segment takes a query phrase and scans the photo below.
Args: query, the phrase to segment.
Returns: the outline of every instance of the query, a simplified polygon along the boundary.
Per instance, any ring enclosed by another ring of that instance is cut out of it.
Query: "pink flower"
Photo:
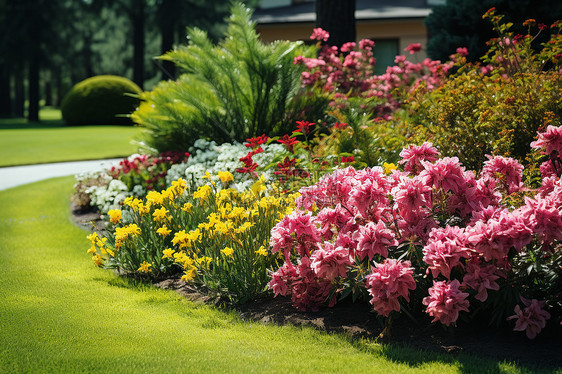
[[[329,295],[332,287],[330,282],[323,282],[318,279],[311,267],[311,260],[307,257],[301,258],[297,267],[297,278],[291,284],[291,293],[293,306],[300,311],[317,311],[320,305],[321,305],[325,302]],[[335,303],[335,299],[331,299],[330,306],[331,306]]]
[[[404,50],[407,51],[411,54],[413,54],[417,52],[421,51],[421,44],[419,43],[413,43],[409,44]]]
[[[464,293],[459,290],[460,283],[457,279],[449,282],[433,282],[433,287],[429,288],[429,296],[423,299],[422,303],[427,306],[426,312],[434,318],[432,322],[440,321],[443,324],[448,326],[452,323],[454,324],[458,318],[460,310],[468,312],[469,302],[465,299],[468,297],[468,293]]]
[[[311,40],[326,41],[329,39],[329,33],[321,28],[315,28],[314,27],[313,32],[310,37]]]
[[[497,267],[490,264],[485,266],[478,260],[474,261],[470,261],[466,267],[466,273],[463,279],[463,284],[477,291],[476,299],[484,303],[488,296],[487,290],[499,290],[499,286],[495,281],[500,277],[497,273]]]
[[[373,269],[371,274],[366,277],[366,286],[372,298],[370,302],[378,313],[383,316],[388,316],[391,311],[400,311],[400,306],[398,298],[402,297],[409,302],[409,291],[416,289],[416,284],[413,278],[413,270],[409,261],[401,262],[395,259],[387,259],[381,264],[377,264]]]
[[[425,142],[420,146],[409,146],[401,151],[400,156],[403,159],[399,161],[399,164],[404,164],[404,170],[411,173],[415,175],[419,173],[423,168],[421,161],[427,161],[432,162],[438,160],[439,153],[436,148],[433,147],[432,143]]]
[[[381,220],[377,224],[370,222],[363,226],[360,226],[358,231],[353,234],[353,238],[357,243],[355,254],[362,260],[366,257],[371,261],[376,253],[385,258],[388,256],[388,247],[399,245],[392,230],[388,229]]]
[[[550,319],[550,314],[542,309],[546,305],[545,301],[539,301],[535,299],[529,300],[521,296],[520,298],[525,307],[522,311],[520,306],[516,304],[514,311],[515,315],[508,317],[507,320],[517,319],[515,326],[514,331],[525,331],[528,338],[533,340],[539,332],[546,326],[546,320]]]
[[[423,261],[428,264],[433,276],[435,279],[441,273],[445,278],[450,279],[451,270],[458,265],[462,265],[460,261],[461,258],[469,258],[471,254],[470,250],[464,245],[464,229],[457,227],[448,227],[434,229],[430,232],[429,239],[423,249],[424,256]]]
[[[359,48],[361,49],[370,51],[374,47],[375,43],[373,40],[367,39],[363,39],[359,41]]]
[[[487,155],[488,159],[484,164],[482,172],[482,176],[486,176],[494,179],[504,185],[507,193],[510,194],[517,192],[523,188],[522,180],[524,167],[516,160],[512,158],[508,158],[500,156],[491,157]]]
[[[331,242],[324,242],[321,247],[320,244],[318,249],[314,251],[310,258],[311,262],[311,267],[318,278],[323,278],[331,281],[337,277],[345,277],[347,273],[347,266],[352,264],[351,262],[348,250],[342,247],[335,247]]]
[[[558,152],[559,155],[562,154],[562,126],[558,127],[553,126],[549,125],[546,131],[542,133],[538,133],[537,140],[531,143],[531,147],[536,149],[539,148],[543,148],[546,150],[545,154],[550,155],[554,151]]]
[[[422,161],[424,169],[419,175],[424,184],[432,186],[445,192],[450,191],[456,194],[466,189],[465,171],[463,166],[461,166],[457,157],[445,157],[432,163],[426,161]]]
[[[548,198],[535,200],[534,199],[526,198],[526,204],[524,207],[520,208],[523,216],[530,221],[530,225],[534,228],[534,232],[540,237],[547,246],[555,239],[561,242],[562,238],[562,213],[555,203],[553,199],[546,197]]]
[[[468,50],[466,47],[460,47],[456,49],[456,53],[458,53],[460,55],[465,57],[469,55]]]
[[[279,295],[286,296],[288,293],[288,288],[290,284],[297,276],[297,271],[293,264],[289,262],[285,262],[283,266],[279,268],[276,272],[272,274],[271,280],[268,284],[269,289],[273,290],[275,297]]]
[[[392,189],[391,193],[394,198],[394,200],[397,204],[401,216],[409,218],[423,209],[428,209],[432,207],[431,196],[432,187],[423,183],[423,182],[417,175],[413,178],[406,176],[398,176],[398,184]]]

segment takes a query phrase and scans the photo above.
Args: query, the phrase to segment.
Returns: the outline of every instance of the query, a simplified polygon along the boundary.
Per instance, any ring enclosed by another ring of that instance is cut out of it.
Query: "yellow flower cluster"
[[[123,227],[117,227],[115,230],[115,247],[116,249],[120,249],[125,241],[127,240],[129,236],[133,236],[141,234],[141,231],[139,227],[135,224],[130,224]]]

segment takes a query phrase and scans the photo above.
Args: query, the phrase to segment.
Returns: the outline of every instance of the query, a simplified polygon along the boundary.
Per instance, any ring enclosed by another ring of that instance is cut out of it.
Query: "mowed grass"
[[[40,115],[41,121],[28,123],[25,119],[0,119],[0,167],[43,163],[125,157],[137,151],[137,147],[130,142],[135,139],[140,137],[141,128],[132,126],[82,126],[76,127],[66,126],[61,119],[60,110],[46,108],[41,111]]]
[[[147,285],[117,277],[112,272],[95,267],[86,253],[89,244],[85,237],[86,233],[71,223],[68,202],[72,187],[72,177],[54,179],[0,192],[0,372],[113,373],[341,373],[444,373],[467,372],[517,373],[529,371],[516,365],[462,355],[436,355],[412,349],[380,345],[373,342],[352,339],[341,335],[323,333],[313,329],[260,324],[241,321],[237,315],[185,300],[172,291],[159,290]]]

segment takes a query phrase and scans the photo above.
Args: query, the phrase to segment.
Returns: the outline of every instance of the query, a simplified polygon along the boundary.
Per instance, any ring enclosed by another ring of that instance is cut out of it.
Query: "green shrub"
[[[161,57],[173,62],[186,73],[177,80],[161,82],[153,91],[142,93],[143,102],[131,118],[147,129],[147,144],[161,152],[184,150],[199,138],[206,138],[220,143],[237,141],[242,142],[249,138],[265,134],[273,136],[291,132],[295,119],[315,119],[316,113],[323,113],[328,103],[327,97],[308,97],[303,101],[296,96],[301,92],[300,74],[302,67],[293,64],[294,58],[306,52],[300,42],[281,41],[266,45],[260,41],[251,21],[251,12],[239,3],[233,7],[225,39],[217,45],[213,44],[204,31],[195,28],[189,31],[190,44],[179,48]]]
[[[139,105],[139,99],[131,95],[139,95],[142,91],[137,85],[128,79],[123,77],[108,75],[102,75],[89,78],[76,84],[65,97],[61,106],[62,115],[67,124],[72,125],[123,125],[132,124],[132,121],[127,116]]]
[[[421,91],[412,98],[409,107],[411,115],[413,139],[416,143],[431,141],[436,145],[444,156],[457,156],[464,165],[471,169],[480,170],[487,155],[511,156],[524,163],[530,151],[529,145],[539,130],[549,125],[558,126],[562,125],[562,77],[560,73],[562,50],[561,22],[555,22],[551,27],[553,35],[538,53],[532,47],[532,43],[545,27],[531,19],[522,24],[528,28],[527,35],[517,35],[510,31],[512,24],[503,22],[503,17],[491,9],[483,16],[491,21],[499,37],[488,41],[489,50],[481,60],[487,65],[465,63],[467,59],[459,54],[455,57],[459,69],[457,74],[449,79],[443,86],[430,92]]]
[[[447,82],[444,86],[424,95],[415,106],[418,126],[414,131],[415,142],[431,141],[436,145],[444,156],[457,156],[466,167],[479,170],[486,159],[485,155],[501,155],[515,157],[523,163],[530,149],[529,145],[540,128],[549,125],[558,126],[562,124],[562,78],[558,72],[550,72],[519,74],[509,77],[498,77],[482,76],[476,72],[456,77]]]

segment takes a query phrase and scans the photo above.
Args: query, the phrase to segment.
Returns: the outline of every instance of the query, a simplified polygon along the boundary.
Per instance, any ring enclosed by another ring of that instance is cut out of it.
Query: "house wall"
[[[414,60],[404,49],[411,43],[421,43],[423,49],[416,54],[415,60],[421,61],[426,58],[425,49],[427,42],[427,30],[423,23],[423,19],[416,19],[412,20],[388,20],[364,21],[358,20],[356,23],[357,39],[398,39],[398,53],[407,55],[408,59]],[[300,23],[298,24],[263,24],[256,27],[262,41],[267,42],[271,42],[278,39],[295,41],[298,40],[308,40],[313,28],[315,27],[315,23]]]

